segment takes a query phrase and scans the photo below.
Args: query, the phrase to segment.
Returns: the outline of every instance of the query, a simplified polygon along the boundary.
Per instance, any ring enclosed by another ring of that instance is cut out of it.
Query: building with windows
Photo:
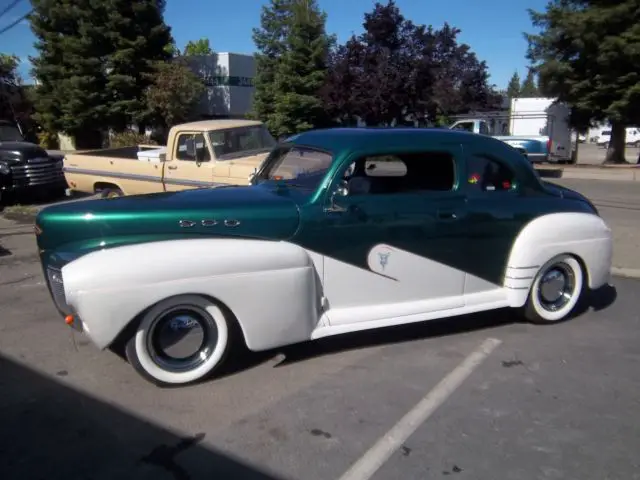
[[[253,83],[256,70],[254,55],[241,54],[228,52],[222,52],[209,55],[184,57],[193,71],[205,81],[206,89],[195,113],[202,118],[238,118],[246,116],[251,109],[255,89]]]

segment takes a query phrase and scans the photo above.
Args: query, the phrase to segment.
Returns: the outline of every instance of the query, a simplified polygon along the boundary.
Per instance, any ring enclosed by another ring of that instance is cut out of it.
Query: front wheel
[[[222,308],[207,298],[195,295],[184,295],[167,299],[158,303],[144,314],[135,333],[126,343],[126,355],[129,362],[141,376],[158,386],[181,385],[204,379],[215,371],[224,361],[228,353],[230,345],[230,322]]]
[[[585,277],[581,264],[573,257],[569,255],[560,255],[547,262],[539,271],[533,282],[524,311],[526,319],[533,323],[542,324],[557,323],[569,318],[578,304],[584,291]]]

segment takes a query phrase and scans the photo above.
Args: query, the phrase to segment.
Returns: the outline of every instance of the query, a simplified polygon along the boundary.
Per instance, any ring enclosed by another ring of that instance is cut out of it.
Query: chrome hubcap
[[[538,298],[542,307],[549,311],[556,311],[561,309],[567,305],[571,300],[575,292],[575,276],[572,269],[567,265],[562,263],[554,265],[547,270],[541,278],[538,288]]]
[[[218,340],[217,329],[214,321],[206,311],[197,307],[190,306],[188,307],[175,307],[159,315],[151,327],[147,336],[147,348],[152,360],[160,367],[166,370],[174,372],[181,372],[193,370],[206,361],[213,352]]]

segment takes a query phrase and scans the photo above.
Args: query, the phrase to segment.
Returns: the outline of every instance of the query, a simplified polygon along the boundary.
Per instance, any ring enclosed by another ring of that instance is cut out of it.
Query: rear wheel
[[[580,301],[585,289],[585,276],[581,265],[575,258],[569,255],[560,255],[547,262],[540,270],[534,279],[524,311],[526,319],[533,323],[543,324],[556,323],[569,319],[574,310]]]
[[[101,190],[100,195],[101,198],[115,198],[119,197],[124,196],[124,194],[121,189],[120,189],[116,187],[112,188],[106,188]]]
[[[128,341],[126,347],[126,355],[129,362],[144,378],[157,385],[162,386],[187,384],[203,379],[212,374],[225,360],[229,351],[231,331],[230,322],[222,308],[207,298],[195,295],[183,295],[161,301],[144,314],[135,333]]]

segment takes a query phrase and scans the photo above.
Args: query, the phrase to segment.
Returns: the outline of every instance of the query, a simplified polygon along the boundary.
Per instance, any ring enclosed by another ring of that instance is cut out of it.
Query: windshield
[[[19,129],[12,125],[0,125],[0,141],[9,142],[13,141],[20,142],[25,141],[20,133]]]
[[[293,186],[311,189],[315,189],[319,186],[332,164],[333,159],[331,154],[306,147],[292,146],[284,146],[273,151],[265,161],[264,168],[255,180],[270,180],[281,181],[288,185]]]
[[[250,126],[240,127],[211,131],[208,134],[214,150],[214,154],[216,158],[221,159],[253,154],[271,150],[276,144],[275,140],[264,125],[252,125]]]

